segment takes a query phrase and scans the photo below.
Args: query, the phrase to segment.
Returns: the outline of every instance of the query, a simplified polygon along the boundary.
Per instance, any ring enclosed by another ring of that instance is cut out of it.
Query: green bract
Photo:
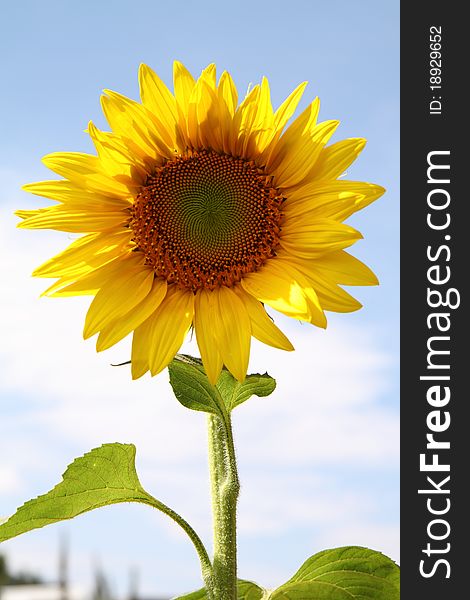
[[[170,382],[176,397],[183,406],[195,410],[211,413],[220,416],[225,410],[229,412],[247,400],[254,395],[261,397],[270,395],[274,390],[276,386],[275,380],[267,374],[249,374],[241,384],[227,370],[223,370],[215,386],[210,384],[200,360],[187,355],[178,355],[169,366]]]

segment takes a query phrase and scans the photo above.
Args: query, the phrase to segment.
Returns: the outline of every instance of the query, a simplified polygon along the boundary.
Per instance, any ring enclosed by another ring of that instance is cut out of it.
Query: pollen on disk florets
[[[213,289],[221,285],[232,286],[242,278],[243,274],[257,270],[268,259],[274,256],[279,243],[283,196],[272,184],[272,178],[250,161],[209,150],[189,152],[168,162],[157,169],[137,196],[131,211],[130,226],[137,249],[144,253],[146,262],[157,274],[171,283],[194,290],[201,288]]]

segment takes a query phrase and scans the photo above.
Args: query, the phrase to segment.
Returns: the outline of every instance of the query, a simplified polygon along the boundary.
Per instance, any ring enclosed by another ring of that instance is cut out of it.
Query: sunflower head
[[[47,228],[82,234],[68,248],[39,267],[33,275],[58,279],[45,293],[51,296],[94,295],[85,320],[84,338],[98,334],[97,350],[105,350],[132,332],[132,372],[134,379],[149,371],[154,375],[164,369],[176,354],[192,326],[208,377],[215,384],[224,364],[239,381],[246,376],[252,336],[269,345],[286,350],[294,350],[290,342],[267,315],[265,306],[321,327],[327,326],[324,311],[349,312],[361,307],[340,285],[376,285],[376,277],[365,265],[345,251],[362,235],[343,221],[378,198],[385,191],[378,185],[338,179],[363,149],[366,140],[353,138],[327,145],[339,122],[335,121],[317,122],[319,103],[316,98],[288,127],[306,85],[301,83],[275,111],[272,106],[266,77],[239,102],[236,87],[227,71],[217,80],[214,64],[207,67],[196,81],[183,65],[175,61],[173,93],[150,68],[142,64],[139,74],[141,104],[112,91],[105,91],[101,103],[111,131],[100,131],[90,122],[88,130],[98,154],[54,153],[43,158],[46,166],[63,178],[29,184],[24,189],[57,202],[43,209],[17,211],[23,228]]]

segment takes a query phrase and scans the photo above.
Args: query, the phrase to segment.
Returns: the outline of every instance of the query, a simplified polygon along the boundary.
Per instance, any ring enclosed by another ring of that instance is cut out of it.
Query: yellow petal
[[[109,210],[103,210],[91,212],[85,209],[78,209],[64,205],[58,205],[35,211],[30,216],[26,216],[26,211],[18,211],[18,216],[22,216],[25,219],[16,226],[20,228],[33,229],[50,229],[64,231],[74,233],[83,233],[105,231],[120,226],[124,227],[129,220],[130,216],[127,211]]]
[[[229,113],[232,118],[235,113],[237,107],[238,101],[238,94],[237,89],[233,80],[229,73],[226,71],[224,71],[220,78],[218,89],[218,93],[219,99],[223,101],[225,104]]]
[[[268,261],[258,272],[250,274],[240,281],[245,290],[256,298],[288,316],[308,321],[319,327],[326,327],[326,319],[316,293],[311,283],[292,261],[276,258]]]
[[[117,318],[101,329],[96,344],[97,351],[102,351],[114,345],[138,327],[152,315],[164,299],[167,291],[167,284],[165,280],[161,279],[154,279],[152,287],[150,291],[143,301],[138,304],[125,314]]]
[[[299,139],[303,136],[308,136],[311,129],[315,127],[317,120],[320,107],[320,103],[317,97],[294,121],[275,144],[270,146],[271,150],[269,156],[266,157],[266,167],[268,172],[272,172],[276,168],[288,157],[291,150],[292,145],[297,144]]]
[[[307,213],[313,218],[331,218],[339,221],[343,221],[354,213],[366,207],[382,195],[386,191],[381,186],[360,182],[341,180],[331,181],[313,181],[290,192],[283,205],[283,209],[286,219],[298,217]]]
[[[192,146],[196,148],[211,148],[215,150],[222,150],[222,146],[220,132],[220,123],[218,117],[218,100],[214,90],[208,83],[206,78],[200,77],[192,91],[188,108],[187,123],[188,136]]]
[[[229,138],[231,146],[227,152],[235,156],[240,156],[241,150],[243,143],[247,125],[251,120],[251,116],[256,110],[256,106],[258,101],[260,90],[260,85],[255,85],[240,104],[237,109],[231,123]]]
[[[83,335],[85,339],[94,335],[112,321],[124,315],[135,307],[146,298],[152,287],[154,276],[153,271],[144,265],[142,260],[142,265],[136,268],[122,271],[116,278],[105,283],[100,289],[91,303],[86,316]]]
[[[215,63],[210,63],[206,68],[202,70],[199,80],[202,80],[206,82],[212,90],[216,90],[216,67]]]
[[[279,257],[277,260],[278,267],[286,273],[300,285],[307,300],[309,315],[308,321],[313,324],[322,328],[326,328],[327,322],[322,306],[315,288],[310,278],[305,275],[292,260]]]
[[[132,377],[134,380],[139,378],[145,374],[149,369],[150,336],[151,330],[151,325],[153,314],[149,318],[136,328],[133,334],[131,356],[131,369]]]
[[[338,251],[322,256],[320,260],[315,261],[315,265],[323,275],[333,280],[337,283],[347,285],[377,285],[379,282],[376,276],[371,269],[355,257],[344,251]]]
[[[316,161],[325,145],[329,140],[338,126],[340,121],[326,121],[313,127],[307,124],[302,134],[298,136],[293,140],[285,141],[286,145],[283,153],[282,148],[279,155],[283,158],[280,162],[276,162],[278,166],[273,166],[271,171],[275,178],[275,185],[285,188],[297,185],[304,180],[311,171]],[[282,137],[279,143],[283,141]]]
[[[158,131],[157,126],[151,117],[151,113],[140,104],[131,100],[120,94],[109,90],[105,90],[106,95],[101,97],[102,109],[113,131],[123,137],[127,144],[132,140],[134,149],[138,150],[140,158],[144,160],[149,157],[159,162],[164,158],[171,158],[174,153],[162,137],[162,131]]]
[[[77,275],[88,272],[101,266],[119,256],[130,240],[129,232],[125,230],[113,234],[107,233],[95,233],[84,236],[75,241],[71,244],[62,252],[53,257],[34,270],[33,276],[40,277],[57,277]]]
[[[312,175],[316,180],[331,179],[335,179],[344,174],[347,169],[354,161],[362,151],[366,144],[366,140],[362,138],[350,138],[333,144],[323,149],[312,171]]]
[[[43,158],[43,163],[50,169],[65,178],[86,189],[92,190],[104,195],[117,195],[128,199],[129,193],[137,186],[127,179],[123,180],[118,176],[110,176],[102,171],[100,161],[97,156],[74,152],[67,152],[63,153],[57,152],[48,155]]]
[[[312,280],[312,282],[317,294],[323,309],[326,310],[341,313],[347,313],[354,312],[362,308],[362,304],[360,302],[339,286],[333,284],[327,285],[322,285],[318,279]]]
[[[222,144],[220,128],[220,121],[218,107],[218,100],[215,91],[204,79],[200,79],[196,87],[198,91],[197,102],[197,113],[199,140],[203,147],[212,149],[218,151],[222,151]]]
[[[339,287],[333,277],[329,276],[327,272],[321,268],[322,260],[314,261],[307,261],[299,259],[295,261],[295,266],[307,277],[315,291],[324,310],[329,310],[342,313],[347,312],[352,312],[360,309],[362,305],[346,291]]]
[[[141,158],[129,149],[119,136],[110,132],[104,132],[100,130],[90,121],[87,130],[93,142],[98,154],[101,164],[102,171],[118,178],[122,176],[128,177],[142,186],[145,183],[148,173]]]
[[[245,378],[249,361],[251,337],[251,328],[249,316],[243,303],[231,288],[222,286],[209,293],[209,302],[212,306],[213,328],[218,350],[222,357],[223,363],[236,379],[242,382]]]
[[[244,128],[241,132],[244,138],[241,148],[241,154],[243,156],[255,159],[265,147],[272,135],[274,122],[273,118],[274,116],[271,101],[269,84],[267,78],[263,77],[259,92],[259,96],[256,103],[253,103],[254,110],[249,113],[249,118],[242,124]]]
[[[269,85],[264,77],[261,85],[254,86],[252,90],[243,103],[239,106],[240,116],[241,116],[238,128],[238,139],[236,145],[236,155],[252,159],[257,156],[256,145],[258,140],[263,133],[272,132],[272,121],[273,113],[270,98],[270,94]]]
[[[272,154],[278,140],[282,133],[285,126],[294,113],[308,82],[304,82],[299,85],[279,107],[273,115],[273,126],[270,135],[266,136],[264,142],[266,147],[261,152],[259,159],[259,164],[265,165]]]
[[[163,138],[169,146],[176,147],[178,115],[175,98],[168,88],[153,70],[145,64],[140,64],[139,75],[140,93],[143,105],[155,116],[160,125],[160,132]]]
[[[335,221],[331,219],[316,219],[311,221],[303,216],[296,219],[291,219],[283,226],[280,241],[281,246],[290,253],[295,256],[302,258],[314,258],[333,251],[345,248],[352,245],[357,240],[362,238],[361,233],[349,226]]]
[[[218,108],[221,133],[220,133],[222,149],[225,153],[230,153],[231,149],[236,144],[236,139],[232,139],[233,134],[232,130],[233,122],[233,118],[237,109],[238,95],[235,85],[230,75],[225,70],[220,79],[218,90]]]
[[[136,266],[136,261],[141,261],[141,253],[126,252],[97,268],[92,268],[86,271],[63,276],[55,283],[46,290],[42,295],[57,297],[95,294],[108,280],[112,281],[117,276],[124,271],[131,269]]]
[[[183,114],[186,114],[192,90],[195,84],[195,79],[182,63],[178,61],[174,61],[173,70],[174,84],[174,88],[177,105],[182,109]]]
[[[189,103],[192,91],[195,85],[195,80],[191,74],[181,62],[175,61],[173,66],[174,88],[176,100],[178,116],[179,128],[185,141],[185,145],[189,144],[187,120],[189,108]]]
[[[213,315],[214,309],[210,301],[212,292],[202,289],[197,292],[195,299],[194,324],[197,342],[201,355],[205,370],[210,382],[214,385],[218,379],[223,366],[222,358],[217,348],[213,327],[214,317]]]
[[[46,181],[36,182],[23,185],[22,189],[27,192],[61,202],[98,208],[111,207],[119,209],[129,207],[131,197],[129,193],[127,199],[121,196],[100,194],[85,189],[76,183],[66,180],[50,180]]]
[[[45,166],[62,176],[72,181],[84,175],[92,175],[100,170],[99,160],[97,156],[78,152],[56,152],[47,155],[42,159]]]
[[[288,351],[294,350],[294,348],[289,340],[275,324],[267,313],[262,303],[251,295],[244,291],[241,286],[234,286],[234,290],[243,302],[250,318],[251,324],[252,335],[260,341],[273,347]]]
[[[173,286],[168,291],[167,295],[150,319],[151,330],[149,336],[149,365],[152,375],[159,373],[168,365],[180,348],[192,323],[194,312],[194,295],[192,291],[182,290]]]
[[[276,129],[280,133],[288,121],[294,113],[306,87],[307,82],[303,82],[297,87],[279,107],[274,114],[274,125]]]

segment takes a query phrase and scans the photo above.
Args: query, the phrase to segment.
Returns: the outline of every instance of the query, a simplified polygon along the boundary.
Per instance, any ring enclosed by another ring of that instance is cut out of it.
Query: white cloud
[[[21,490],[21,484],[18,475],[17,471],[13,468],[6,465],[0,465],[0,494],[5,494],[3,495],[14,493]]]

